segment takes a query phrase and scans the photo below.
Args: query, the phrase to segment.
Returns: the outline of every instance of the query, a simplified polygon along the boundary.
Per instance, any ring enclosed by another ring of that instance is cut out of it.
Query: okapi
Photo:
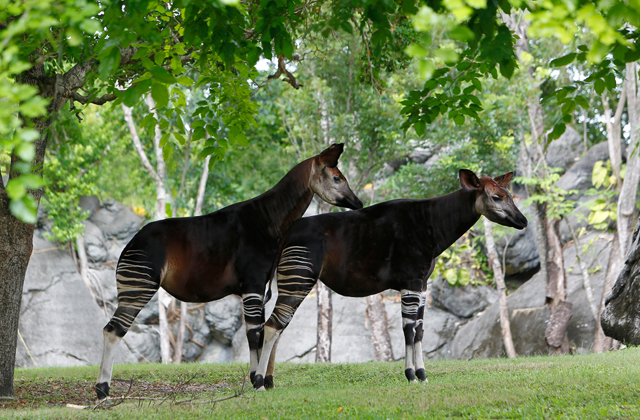
[[[315,194],[328,203],[351,209],[362,209],[362,203],[349,187],[346,179],[337,168],[338,160],[343,150],[343,144],[335,144],[318,155],[303,161],[292,169],[272,188],[256,198],[235,204],[209,214],[197,217],[166,219],[150,223],[141,229],[122,251],[116,270],[118,297],[118,307],[104,329],[104,347],[96,391],[99,399],[108,397],[116,346],[127,332],[140,310],[148,303],[160,287],[179,300],[186,302],[208,302],[233,294],[242,296],[246,332],[250,350],[250,370],[252,379],[257,368],[262,331],[265,319],[263,305],[265,286],[273,274],[279,242],[291,223],[303,215]]]
[[[527,226],[527,220],[517,208],[506,188],[513,175],[512,171],[494,179],[487,177],[478,178],[472,171],[463,169],[459,171],[462,189],[441,197],[418,200],[396,200],[382,203],[352,212],[326,214],[300,219],[293,223],[285,235],[278,251],[277,281],[278,295],[275,308],[264,328],[264,342],[253,386],[261,390],[272,387],[276,347],[282,332],[288,325],[298,307],[319,279],[332,290],[344,296],[362,297],[393,289],[401,291],[401,308],[406,348],[405,361],[405,374],[408,381],[426,380],[422,351],[423,319],[428,278],[433,272],[437,257],[473,226],[482,215],[501,225],[522,229]]]

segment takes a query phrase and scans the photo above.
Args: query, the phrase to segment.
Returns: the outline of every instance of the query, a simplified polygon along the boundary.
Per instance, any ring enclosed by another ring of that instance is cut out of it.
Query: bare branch
[[[118,97],[114,94],[106,94],[98,98],[93,97],[88,95],[84,96],[76,92],[69,92],[69,98],[84,105],[85,104],[90,103],[98,105],[102,105],[108,102],[115,101]]]
[[[282,80],[287,82],[296,89],[298,89],[304,85],[298,83],[294,76],[286,68],[283,54],[278,55],[278,68],[276,72],[272,75],[268,76],[267,80],[277,79],[284,73],[287,77]]]

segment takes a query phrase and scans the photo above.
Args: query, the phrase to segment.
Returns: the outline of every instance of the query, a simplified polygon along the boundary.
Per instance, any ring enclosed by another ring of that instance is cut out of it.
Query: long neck
[[[263,194],[254,199],[263,214],[269,222],[269,232],[273,237],[280,238],[291,224],[303,215],[308,207],[313,197],[314,193],[311,189],[309,183],[312,166],[312,157],[302,162],[293,168],[272,188]]]
[[[424,207],[425,211],[424,215],[426,227],[430,228],[431,238],[435,246],[435,255],[439,255],[450,246],[473,226],[479,220],[480,215],[475,209],[475,205],[476,193],[466,191],[462,189],[450,194],[425,201],[430,205]]]

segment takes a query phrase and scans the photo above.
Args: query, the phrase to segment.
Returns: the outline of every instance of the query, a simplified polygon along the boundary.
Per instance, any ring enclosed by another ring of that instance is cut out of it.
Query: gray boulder
[[[506,245],[505,266],[505,274],[506,280],[527,280],[540,270],[540,259],[533,229],[526,229],[522,230],[513,230],[507,235],[501,237],[496,240],[496,249],[499,257],[499,261],[503,261],[503,257]]]
[[[226,344],[230,344],[236,332],[240,328],[242,313],[241,299],[233,294],[222,299],[207,303],[204,310],[206,323],[208,324],[213,337],[222,343]]]
[[[498,292],[493,288],[486,286],[480,286],[468,285],[464,287],[451,287],[448,282],[439,276],[432,282],[431,293],[432,305],[437,308],[443,309],[458,317],[465,318],[469,318],[481,311],[498,300]]]
[[[552,168],[561,168],[564,172],[568,169],[578,160],[584,149],[582,138],[578,132],[570,126],[567,126],[565,132],[557,139],[550,143],[545,154],[548,165]]]
[[[107,199],[89,220],[100,229],[108,239],[129,240],[137,233],[144,223],[144,218],[135,213],[125,205],[112,199]]]

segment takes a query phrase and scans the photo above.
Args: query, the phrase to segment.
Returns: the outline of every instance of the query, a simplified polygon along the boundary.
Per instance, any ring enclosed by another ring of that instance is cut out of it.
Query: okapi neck
[[[312,157],[297,165],[293,168],[272,188],[260,196],[259,204],[262,210],[270,221],[269,232],[273,237],[281,238],[291,224],[302,216],[309,206],[314,194],[310,187],[309,181],[312,167]]]
[[[476,191],[468,191],[461,189],[447,195],[426,200],[430,205],[428,208],[428,212],[425,216],[426,222],[431,231],[436,244],[436,255],[438,255],[448,248],[474,225],[479,220],[480,215],[475,209],[475,203],[477,196]]]

